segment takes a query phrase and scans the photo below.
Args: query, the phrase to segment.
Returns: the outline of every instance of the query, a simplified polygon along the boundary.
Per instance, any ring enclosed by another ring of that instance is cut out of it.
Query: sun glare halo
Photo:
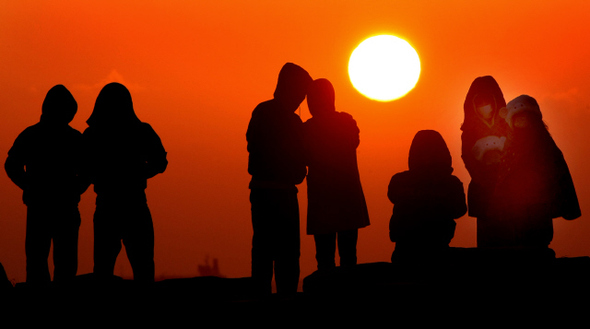
[[[392,35],[378,35],[367,39],[360,43],[350,56],[348,68],[350,80],[354,87],[362,94],[371,99],[386,102],[401,98],[414,88],[418,81],[421,69],[419,56],[416,51],[407,41]]]

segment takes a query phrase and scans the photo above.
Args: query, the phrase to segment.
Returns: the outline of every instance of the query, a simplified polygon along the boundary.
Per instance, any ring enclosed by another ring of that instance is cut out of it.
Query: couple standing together
[[[357,265],[356,250],[358,229],[369,225],[369,217],[357,166],[356,150],[359,144],[359,130],[352,116],[335,110],[335,93],[332,84],[326,79],[313,79],[302,67],[287,62],[280,71],[273,99],[260,103],[254,110],[246,133],[249,156],[248,171],[253,176],[249,185],[253,228],[252,255],[252,277],[259,292],[270,295],[272,278],[274,271],[277,293],[284,295],[296,294],[299,281],[300,233],[299,209],[296,186],[307,177],[308,208],[307,213],[307,233],[314,236],[318,269],[325,270],[335,267],[335,254],[337,245],[341,266]],[[295,112],[306,97],[308,106],[312,117],[304,123]]]
[[[122,84],[110,83],[99,92],[92,114],[87,121],[88,127],[82,134],[69,125],[77,111],[77,102],[65,86],[57,85],[50,89],[43,103],[40,122],[25,129],[16,139],[8,154],[5,169],[10,179],[23,190],[23,201],[27,207],[26,239],[25,243],[27,283],[44,284],[51,281],[48,263],[50,248],[53,240],[54,281],[69,281],[77,275],[78,234],[81,221],[78,205],[81,196],[92,183],[97,196],[94,217],[94,274],[102,278],[112,277],[117,257],[124,243],[135,281],[154,282],[154,236],[152,219],[147,203],[145,191],[148,179],[164,171],[167,166],[166,153],[159,137],[149,124],[140,121],[135,113],[130,93]]]

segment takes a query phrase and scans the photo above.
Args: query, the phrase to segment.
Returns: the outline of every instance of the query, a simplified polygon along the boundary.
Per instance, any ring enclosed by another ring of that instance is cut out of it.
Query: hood
[[[506,103],[502,92],[496,80],[491,76],[483,76],[475,79],[472,83],[465,98],[464,107],[464,121],[461,130],[465,130],[473,126],[483,123],[491,127],[498,118],[498,114],[500,109],[506,106]],[[492,111],[490,120],[485,120],[478,112],[476,108],[477,104],[487,102],[492,105]]]
[[[409,153],[409,158],[408,162],[410,171],[416,171],[434,174],[450,174],[453,172],[452,163],[452,158],[449,150],[442,136],[437,131],[431,130],[420,130],[415,136],[412,142]]]
[[[331,113],[335,113],[335,91],[333,86],[329,80],[322,78],[313,81],[310,85],[307,95],[307,101],[309,110],[312,116],[320,116]]]
[[[506,121],[510,128],[513,128],[513,119],[516,114],[526,112],[532,114],[538,118],[542,123],[542,114],[539,106],[537,102],[533,97],[526,95],[520,95],[508,103],[505,110],[503,110],[500,114]]]
[[[278,100],[286,106],[294,111],[298,108],[300,104],[305,98],[309,85],[312,81],[312,79],[308,72],[298,65],[291,63],[286,63],[282,68],[279,74],[276,88],[274,92],[274,99]]]
[[[73,119],[77,111],[77,103],[68,89],[62,85],[56,85],[49,90],[42,105],[42,114],[40,120],[43,122],[61,124],[69,124]]]
[[[126,87],[119,83],[111,83],[102,88],[98,96],[92,113],[86,123],[90,126],[123,126],[140,122],[134,111],[132,99],[130,93]]]

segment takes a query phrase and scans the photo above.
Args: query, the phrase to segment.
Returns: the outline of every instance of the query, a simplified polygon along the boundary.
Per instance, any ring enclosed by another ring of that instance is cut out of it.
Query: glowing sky
[[[392,206],[385,195],[390,176],[407,168],[408,149],[415,133],[423,128],[439,130],[453,154],[455,173],[467,187],[469,177],[460,158],[460,128],[463,118],[463,100],[472,81],[479,75],[493,75],[499,83],[507,101],[523,93],[536,97],[552,134],[568,161],[584,216],[574,221],[554,220],[555,237],[551,246],[559,256],[590,255],[590,224],[584,218],[590,207],[590,178],[586,160],[589,154],[590,92],[590,1],[543,1],[435,1],[225,1],[159,1],[132,0],[44,1],[0,1],[0,153],[5,155],[20,131],[38,121],[45,93],[55,84],[64,84],[78,101],[79,111],[71,126],[83,131],[99,91],[107,82],[120,81],[130,89],[138,116],[157,130],[168,152],[169,170],[149,181],[147,193],[156,233],[156,278],[198,276],[197,266],[217,257],[222,275],[230,277],[249,276],[251,231],[245,132],[253,107],[272,97],[279,68],[286,62],[294,62],[306,68],[314,78],[328,78],[335,85],[337,109],[354,115],[362,134],[358,153],[360,172],[372,224],[360,231],[358,250],[359,262],[387,261],[394,247],[388,237],[388,224]],[[417,87],[402,99],[387,103],[372,101],[356,92],[347,77],[347,62],[354,47],[367,37],[387,33],[407,39],[420,55],[422,70]],[[25,206],[21,203],[21,192],[3,173],[0,177],[0,259],[12,281],[24,281]],[[92,220],[94,192],[88,191],[81,202],[82,224],[80,231],[79,274],[92,272]],[[453,246],[475,247],[475,219],[466,217],[459,219]],[[315,270],[313,237],[302,235],[302,278]],[[116,274],[130,278],[131,270],[124,254],[119,257]],[[301,226],[305,233],[306,183],[300,185]],[[299,112],[304,121],[310,116],[304,103]]]

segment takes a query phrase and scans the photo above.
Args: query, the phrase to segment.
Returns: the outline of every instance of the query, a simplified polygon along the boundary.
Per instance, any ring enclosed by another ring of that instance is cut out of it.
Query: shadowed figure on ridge
[[[253,110],[246,134],[248,153],[249,151],[248,171],[252,176],[249,186],[251,191],[250,195],[253,231],[252,248],[252,277],[260,294],[267,295],[272,291],[271,285],[274,270],[277,293],[290,295],[297,292],[300,272],[299,262],[300,252],[300,229],[299,208],[297,196],[298,190],[296,186],[304,180],[306,173],[306,168],[303,157],[302,122],[299,116],[294,113],[305,98],[309,84],[312,80],[309,74],[301,67],[288,62],[281,68],[273,99],[261,103]]]
[[[461,127],[462,153],[461,157],[471,178],[468,188],[467,198],[469,216],[477,218],[477,247],[495,247],[502,238],[501,223],[498,218],[491,218],[489,211],[492,196],[498,176],[498,170],[501,159],[505,151],[505,145],[508,132],[508,127],[505,120],[499,116],[500,109],[506,106],[502,91],[494,78],[489,76],[475,78],[469,89],[464,102],[464,121]]]
[[[358,170],[356,150],[359,144],[359,129],[351,114],[335,111],[335,92],[331,83],[326,79],[317,79],[312,82],[307,97],[308,106],[312,117],[304,123],[304,134],[306,149],[308,207],[307,216],[307,234],[314,235],[318,271],[336,267],[335,261],[336,245],[340,258],[340,267],[357,265],[357,251],[358,229],[370,225],[369,217]]]
[[[89,187],[80,180],[80,156],[82,137],[80,132],[69,126],[77,111],[77,103],[71,93],[62,85],[57,85],[49,90],[43,103],[40,122],[25,129],[17,138],[8,153],[8,157],[5,163],[5,169],[9,177],[23,192],[23,201],[27,208],[26,240],[25,244],[27,283],[50,283],[50,273],[48,265],[48,258],[53,240],[54,282],[72,279],[77,275],[78,235],[81,221],[78,205],[81,194]]]
[[[97,194],[94,218],[94,274],[101,278],[112,277],[116,260],[123,243],[133,271],[134,280],[144,282],[154,282],[154,235],[152,218],[147,203],[145,191],[148,179],[164,172],[167,166],[166,152],[159,137],[150,125],[139,120],[135,113],[131,96],[126,87],[118,83],[109,83],[101,90],[98,96],[92,113],[87,121],[88,127],[83,133],[84,151],[84,174],[94,186],[94,190]]]
[[[553,218],[562,217],[567,220],[572,220],[581,216],[579,204],[571,175],[562,153],[553,140],[543,120],[539,106],[535,99],[526,95],[522,95],[509,102],[500,114],[504,118],[510,128],[505,155],[500,163],[498,179],[490,208],[493,217],[502,220],[503,235],[498,247],[536,248],[547,249],[553,237]]]
[[[421,130],[415,136],[410,147],[409,158],[409,170],[395,174],[390,181],[388,189],[388,198],[394,205],[389,227],[391,241],[396,243],[392,257],[392,263],[398,259],[409,260],[416,258],[432,258],[447,250],[454,235],[456,224],[454,220],[464,215],[467,211],[463,184],[457,177],[453,175],[452,160],[450,153],[444,140],[438,132],[431,130]]]

